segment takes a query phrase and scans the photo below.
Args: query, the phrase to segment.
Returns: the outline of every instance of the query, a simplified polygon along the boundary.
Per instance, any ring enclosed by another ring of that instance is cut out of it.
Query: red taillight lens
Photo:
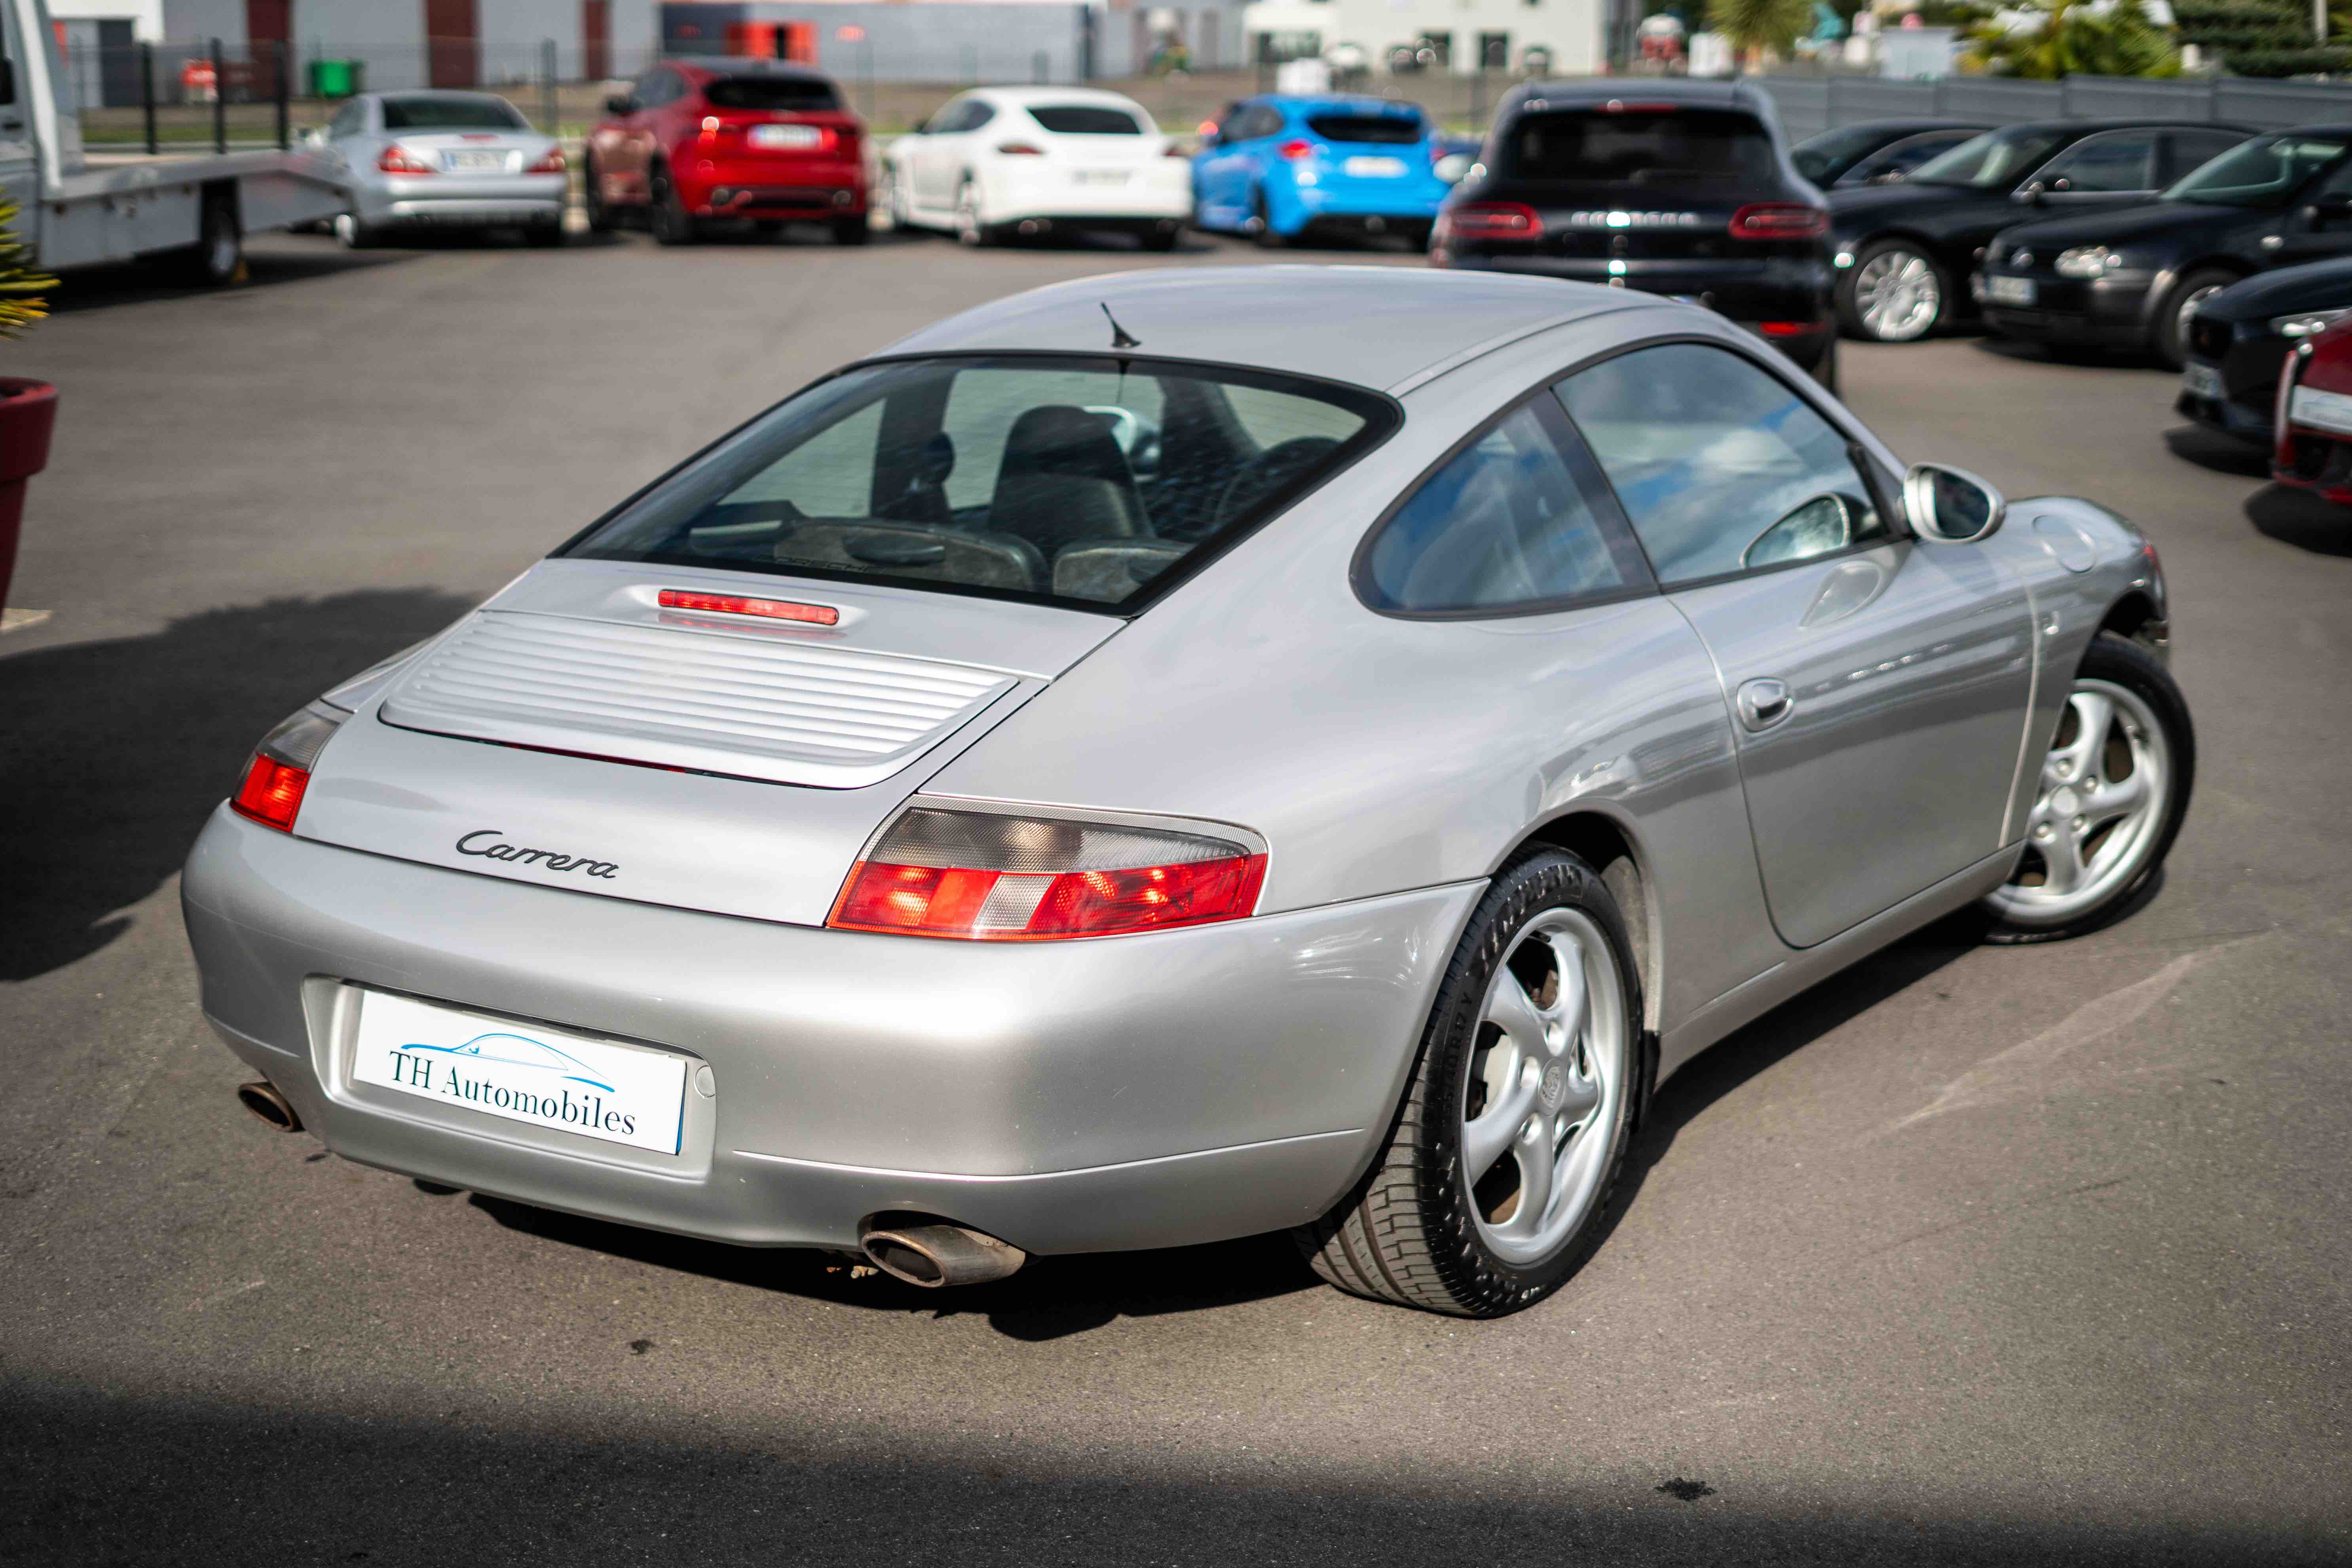
[[[1044,148],[1024,142],[1000,144],[996,149],[998,153],[1010,156],[1044,156]]]
[[[1192,155],[1180,144],[1171,142],[1163,148],[1161,157],[1189,160]]]
[[[249,761],[232,805],[239,814],[278,830],[291,832],[317,757],[348,714],[323,702],[311,704],[271,730]]]
[[[1822,330],[1826,326],[1825,322],[1767,321],[1757,323],[1759,333],[1769,338],[1789,338],[1805,335]]]
[[[766,617],[827,626],[837,625],[841,616],[835,607],[819,605],[676,590],[660,590],[657,604],[664,608]]]
[[[430,174],[437,173],[436,167],[418,153],[396,142],[385,147],[379,156],[376,165],[380,171],[393,174]]]
[[[1539,237],[1545,230],[1538,212],[1522,204],[1500,203],[1470,203],[1444,210],[1441,218],[1449,237],[1455,239],[1528,239]]]
[[[1127,933],[1245,918],[1255,911],[1267,858],[1250,846],[1203,837],[1131,826],[947,810],[925,806],[908,810],[850,874],[827,923],[835,928],[968,940],[1036,941]]]
[[[1320,150],[1317,143],[1304,140],[1293,140],[1282,143],[1277,149],[1278,155],[1286,160],[1294,162],[1310,159],[1318,155]]]
[[[1831,222],[1825,210],[1801,204],[1765,203],[1747,205],[1735,212],[1728,227],[1732,238],[1745,240],[1780,240],[1816,238],[1827,233]]]
[[[568,168],[567,161],[561,148],[551,148],[545,155],[530,166],[526,173],[533,174],[553,174],[566,173]]]

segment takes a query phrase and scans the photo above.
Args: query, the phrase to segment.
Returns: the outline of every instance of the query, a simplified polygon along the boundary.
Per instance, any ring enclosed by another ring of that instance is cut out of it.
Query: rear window
[[[729,110],[794,112],[831,110],[841,105],[832,83],[820,79],[780,77],[737,77],[716,79],[706,85],[702,95],[711,107]]]
[[[1103,106],[1076,105],[1040,105],[1028,107],[1028,114],[1047,132],[1057,134],[1091,135],[1140,135],[1145,131],[1133,115],[1122,110]]]
[[[528,122],[508,103],[493,97],[454,96],[389,98],[381,100],[384,129],[391,131],[462,130],[467,129],[529,130]]]
[[[1505,148],[1507,174],[1524,180],[1613,184],[1699,180],[1769,181],[1779,172],[1769,135],[1754,117],[1741,112],[1711,110],[1551,111],[1528,114],[1513,126]]]
[[[1265,373],[1133,359],[1023,355],[891,363],[855,369],[807,391],[721,442],[558,554],[845,579],[875,579],[1101,609],[1140,606],[1153,584],[1199,550],[1219,548],[1383,437],[1396,422],[1391,404],[1371,392]]]
[[[1307,119],[1307,125],[1313,133],[1327,142],[1384,144],[1414,144],[1424,139],[1427,128],[1419,118],[1392,115],[1341,114],[1318,114]]]

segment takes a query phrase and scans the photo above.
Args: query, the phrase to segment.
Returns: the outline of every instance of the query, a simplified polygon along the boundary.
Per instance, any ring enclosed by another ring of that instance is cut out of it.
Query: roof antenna
[[[1131,336],[1117,321],[1108,309],[1107,302],[1098,302],[1099,307],[1113,328],[1113,336],[1111,346],[1114,350],[1125,350],[1142,346],[1141,341]]]

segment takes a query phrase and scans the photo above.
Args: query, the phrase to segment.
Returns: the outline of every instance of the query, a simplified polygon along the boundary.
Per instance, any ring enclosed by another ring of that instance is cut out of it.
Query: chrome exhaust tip
[[[250,1112],[277,1130],[285,1132],[299,1132],[302,1129],[301,1120],[292,1105],[274,1086],[265,1079],[240,1084],[236,1092],[239,1102]]]
[[[984,1283],[1003,1279],[1017,1271],[1028,1258],[1024,1251],[992,1237],[960,1226],[940,1223],[887,1228],[867,1228],[860,1234],[860,1247],[873,1265],[895,1279],[924,1289]]]

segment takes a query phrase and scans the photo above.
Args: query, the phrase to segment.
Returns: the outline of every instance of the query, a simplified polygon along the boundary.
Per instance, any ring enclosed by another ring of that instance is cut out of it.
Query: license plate
[[[1997,304],[2019,306],[2032,306],[2036,300],[2036,284],[2032,279],[2001,276],[1995,276],[1989,279],[1988,291],[1990,301]]]
[[[687,1059],[668,1053],[590,1038],[544,1026],[520,1024],[380,992],[362,991],[352,1077],[356,1081],[429,1101],[567,1133],[665,1153],[679,1152]]]
[[[822,131],[816,127],[795,124],[762,124],[751,127],[747,139],[750,146],[766,149],[798,150],[817,146],[823,140]]]
[[[1353,156],[1345,160],[1343,169],[1348,175],[1360,178],[1387,178],[1402,176],[1406,172],[1406,163],[1398,158],[1383,156]]]
[[[2226,395],[2222,379],[2217,367],[2191,362],[2183,368],[2183,388],[2189,395],[2210,400],[2221,400]]]
[[[486,151],[454,151],[444,153],[445,167],[451,172],[500,173],[507,169],[508,154],[502,152]]]
[[[1129,172],[1122,170],[1080,170],[1075,172],[1074,177],[1076,184],[1084,185],[1116,186],[1125,185],[1129,177]]]

